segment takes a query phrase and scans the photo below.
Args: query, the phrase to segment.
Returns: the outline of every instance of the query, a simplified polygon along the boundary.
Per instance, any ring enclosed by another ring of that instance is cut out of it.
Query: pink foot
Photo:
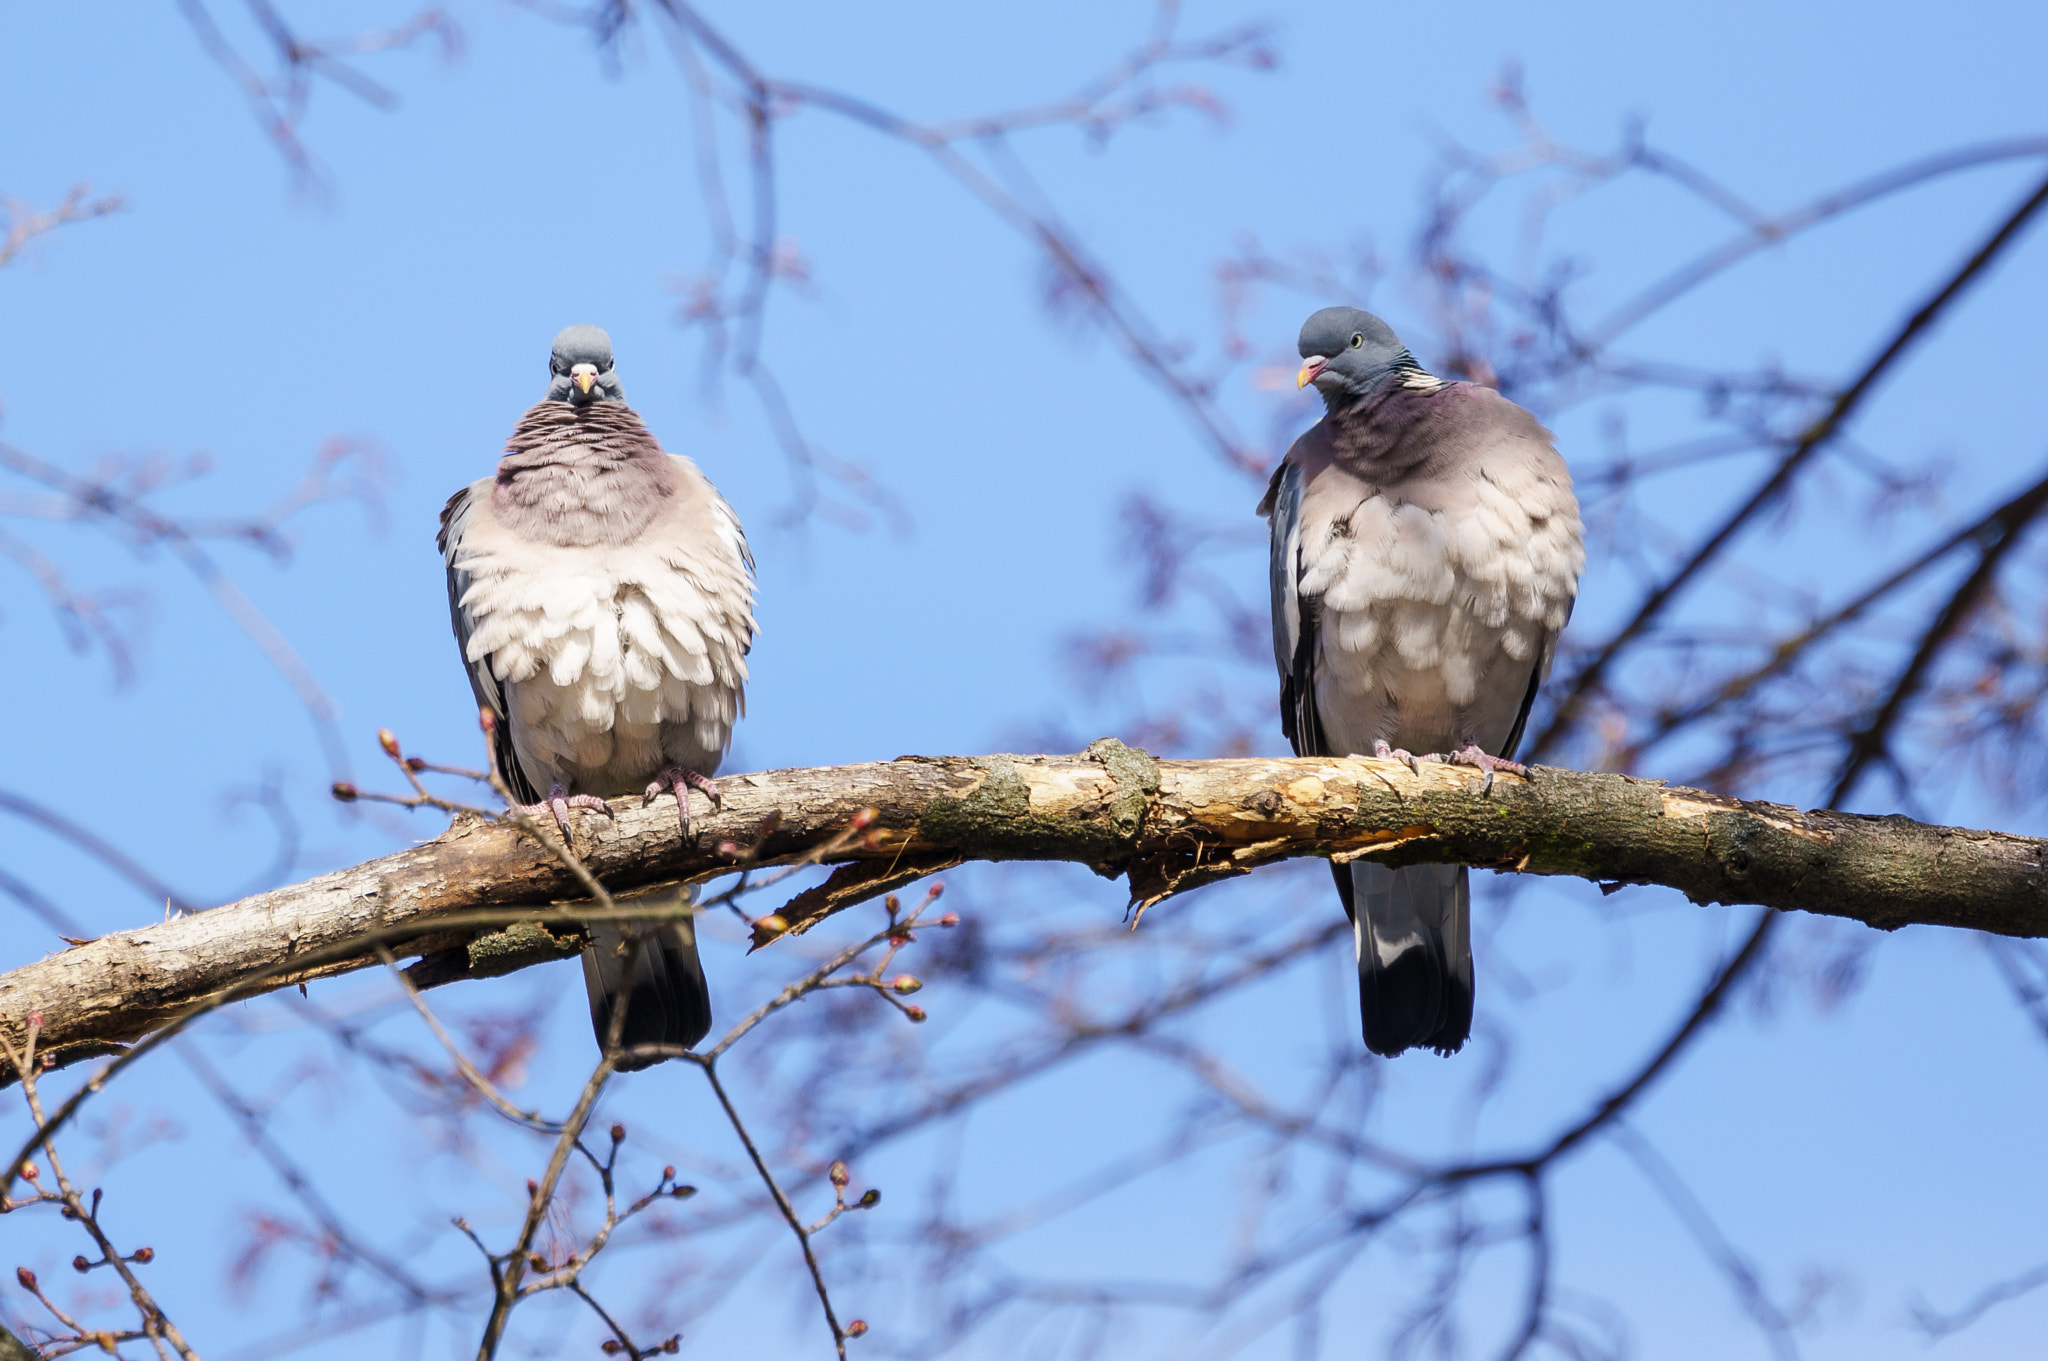
[[[568,814],[571,808],[582,808],[600,812],[609,820],[613,815],[605,800],[589,795],[567,795],[564,785],[556,783],[551,786],[548,797],[539,803],[518,806],[518,810],[530,816],[536,816],[543,812],[550,813],[557,824],[566,843],[572,844]]]
[[[703,792],[714,808],[722,807],[722,799],[714,779],[695,771],[678,766],[668,768],[649,784],[643,794],[643,807],[652,802],[661,793],[673,793],[676,797],[682,835],[688,837],[690,828],[688,801],[688,791],[693,788]]]
[[[1468,738],[1456,751],[1450,753],[1426,755],[1422,759],[1450,764],[1471,766],[1482,770],[1486,776],[1481,793],[1490,793],[1495,771],[1502,769],[1526,778],[1528,771],[1522,763],[1489,754]]]
[[[1418,760],[1436,760],[1441,759],[1433,756],[1417,757],[1404,749],[1393,748],[1385,739],[1376,739],[1374,743],[1374,754],[1377,759],[1401,761],[1419,776]]]

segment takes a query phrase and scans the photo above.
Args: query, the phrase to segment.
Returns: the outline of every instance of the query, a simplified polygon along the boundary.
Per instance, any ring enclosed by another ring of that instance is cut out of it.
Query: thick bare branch
[[[1498,775],[1488,793],[1470,770],[1359,759],[1160,761],[1108,740],[1075,757],[943,757],[743,775],[723,780],[724,805],[680,838],[672,811],[619,801],[613,821],[584,823],[577,847],[592,872],[619,890],[720,874],[733,844],[758,845],[755,865],[800,860],[835,839],[832,861],[1070,860],[1130,880],[1135,907],[1293,856],[1377,857],[1390,864],[1456,861],[1521,872],[1669,885],[1698,902],[1750,903],[1850,917],[1886,929],[1916,922],[2048,937],[2048,841],[1732,799],[1625,777],[1539,768],[1526,780]],[[460,817],[442,837],[394,855],[218,908],[107,936],[0,976],[0,1028],[19,1037],[30,1015],[43,1015],[42,1048],[62,1064],[144,1036],[192,1005],[230,988],[250,993],[377,963],[371,932],[408,955],[466,948],[477,977],[575,952],[581,935],[528,925],[508,931],[449,930],[447,913],[558,903],[582,893],[564,865],[507,823]],[[846,829],[866,810],[871,821],[853,838]]]

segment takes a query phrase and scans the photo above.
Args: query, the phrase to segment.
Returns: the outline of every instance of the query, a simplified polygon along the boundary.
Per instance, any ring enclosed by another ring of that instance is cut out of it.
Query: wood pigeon
[[[567,839],[570,808],[605,810],[608,796],[673,794],[686,836],[692,787],[719,802],[713,780],[745,701],[746,659],[753,636],[753,562],[736,513],[690,460],[665,452],[623,398],[608,334],[592,325],[565,328],[553,342],[547,396],[522,416],[493,475],[455,493],[442,512],[438,543],[445,557],[452,624],[477,702],[498,717],[493,740],[500,770],[517,799],[552,814]],[[608,1038],[613,1007],[624,997],[623,1045],[693,1045],[710,1029],[710,1005],[691,920],[662,923],[593,923],[583,962],[592,1018],[601,1046]],[[625,980],[622,946],[630,935],[641,939],[631,981]]]
[[[1523,770],[1511,760],[1574,603],[1584,559],[1581,522],[1568,471],[1546,431],[1529,412],[1486,387],[1438,378],[1422,369],[1383,320],[1361,310],[1334,306],[1312,314],[1300,332],[1298,387],[1313,383],[1325,401],[1325,416],[1292,444],[1258,509],[1270,520],[1270,581],[1283,730],[1298,755],[1363,755],[1467,764],[1483,770],[1490,788],[1494,769]],[[1344,908],[1354,925],[1364,1038],[1369,1050],[1390,1057],[1414,1046],[1455,1053],[1469,1037],[1473,1004],[1468,871],[1464,865],[1422,865],[1392,869],[1362,859],[1331,867]]]

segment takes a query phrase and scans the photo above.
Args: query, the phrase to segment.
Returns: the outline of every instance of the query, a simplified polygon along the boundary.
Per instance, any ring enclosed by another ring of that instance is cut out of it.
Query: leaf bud
[[[626,1137],[626,1130],[622,1123],[614,1123],[610,1128],[609,1132],[612,1143],[617,1144],[623,1142]]]
[[[950,911],[938,918],[936,924],[941,927],[948,928],[958,926],[960,919],[958,913]]]
[[[154,1254],[152,1249],[146,1245],[137,1249],[128,1260],[134,1263],[147,1264],[153,1261]]]
[[[410,772],[416,773],[426,768],[428,763],[423,758],[417,757],[406,757],[403,762],[404,768]]]
[[[487,734],[494,732],[497,726],[497,718],[494,712],[487,707],[479,707],[478,718],[480,729]]]
[[[387,728],[380,728],[377,735],[380,746],[388,756],[397,759],[401,757],[401,751],[398,739],[392,731]]]
[[[889,985],[896,993],[906,995],[919,991],[923,985],[920,979],[906,973],[898,975]]]
[[[355,784],[345,781],[336,781],[331,787],[331,792],[334,799],[343,802],[354,802],[359,796],[359,792]]]
[[[914,1023],[923,1023],[927,1018],[927,1013],[920,1006],[910,1005],[904,1008],[904,1012],[908,1019]]]
[[[835,1188],[843,1188],[848,1184],[850,1177],[847,1167],[843,1160],[835,1160],[830,1166],[828,1173],[829,1180]]]
[[[692,1185],[678,1185],[670,1194],[678,1200],[690,1198],[697,1193],[697,1188]]]
[[[82,1274],[88,1272],[93,1264],[82,1254],[74,1257],[71,1264],[74,1270]]]
[[[786,932],[789,924],[780,914],[772,913],[757,920],[754,924],[756,931],[771,936],[777,936]]]
[[[852,1320],[846,1325],[845,1332],[849,1338],[862,1337],[868,1330],[868,1325],[864,1320],[857,1318]]]
[[[622,1344],[616,1339],[606,1339],[601,1345],[601,1350],[608,1355],[614,1355],[620,1353],[623,1349]]]
[[[661,1345],[660,1349],[663,1353],[672,1355],[679,1353],[680,1334],[673,1335]]]
[[[526,1186],[530,1199],[538,1196],[539,1192],[539,1184],[535,1179],[529,1178],[526,1183]]]
[[[673,1165],[665,1165],[662,1171],[662,1180],[667,1181],[673,1179],[675,1175],[676,1170]]]
[[[871,1188],[865,1191],[856,1203],[857,1208],[868,1209],[878,1204],[882,1193],[877,1189]]]
[[[945,892],[945,885],[943,881],[935,881],[927,888],[927,901],[936,900]]]
[[[31,1292],[37,1292],[38,1288],[37,1278],[34,1272],[25,1266],[19,1266],[16,1271],[17,1279],[22,1288]]]
[[[21,1176],[31,1183],[38,1182],[40,1175],[39,1169],[33,1162],[22,1164]]]

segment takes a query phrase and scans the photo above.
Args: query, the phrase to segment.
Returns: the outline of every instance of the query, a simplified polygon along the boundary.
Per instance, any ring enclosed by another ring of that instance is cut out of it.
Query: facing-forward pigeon
[[[752,636],[753,564],[737,515],[690,460],[665,453],[623,398],[608,334],[593,325],[565,328],[554,340],[547,395],[519,420],[495,474],[456,492],[442,513],[438,543],[445,557],[454,629],[478,704],[497,716],[493,748],[505,781],[530,814],[551,813],[567,839],[571,808],[608,811],[606,797],[672,793],[687,836],[692,787],[719,801],[713,780],[740,712]],[[593,1023],[601,1047],[609,1038],[614,1008],[625,998],[620,1044],[690,1047],[710,1029],[710,1006],[691,919],[660,923],[593,923],[583,963]],[[630,1070],[659,1060],[630,1054],[619,1066]]]
[[[1485,386],[1444,380],[1423,370],[1382,320],[1356,308],[1332,307],[1312,314],[1300,332],[1298,386],[1316,385],[1326,414],[1288,450],[1258,510],[1270,520],[1272,607],[1283,729],[1298,755],[1367,755],[1462,764],[1522,772],[1511,759],[1574,602],[1584,559],[1581,524],[1567,469],[1546,430],[1524,409]],[[1390,1057],[1414,1046],[1454,1053],[1469,1037],[1473,1004],[1468,871],[1464,865],[1421,865],[1392,869],[1362,859],[1331,867],[1344,908],[1354,925],[1364,1039],[1371,1051]]]

